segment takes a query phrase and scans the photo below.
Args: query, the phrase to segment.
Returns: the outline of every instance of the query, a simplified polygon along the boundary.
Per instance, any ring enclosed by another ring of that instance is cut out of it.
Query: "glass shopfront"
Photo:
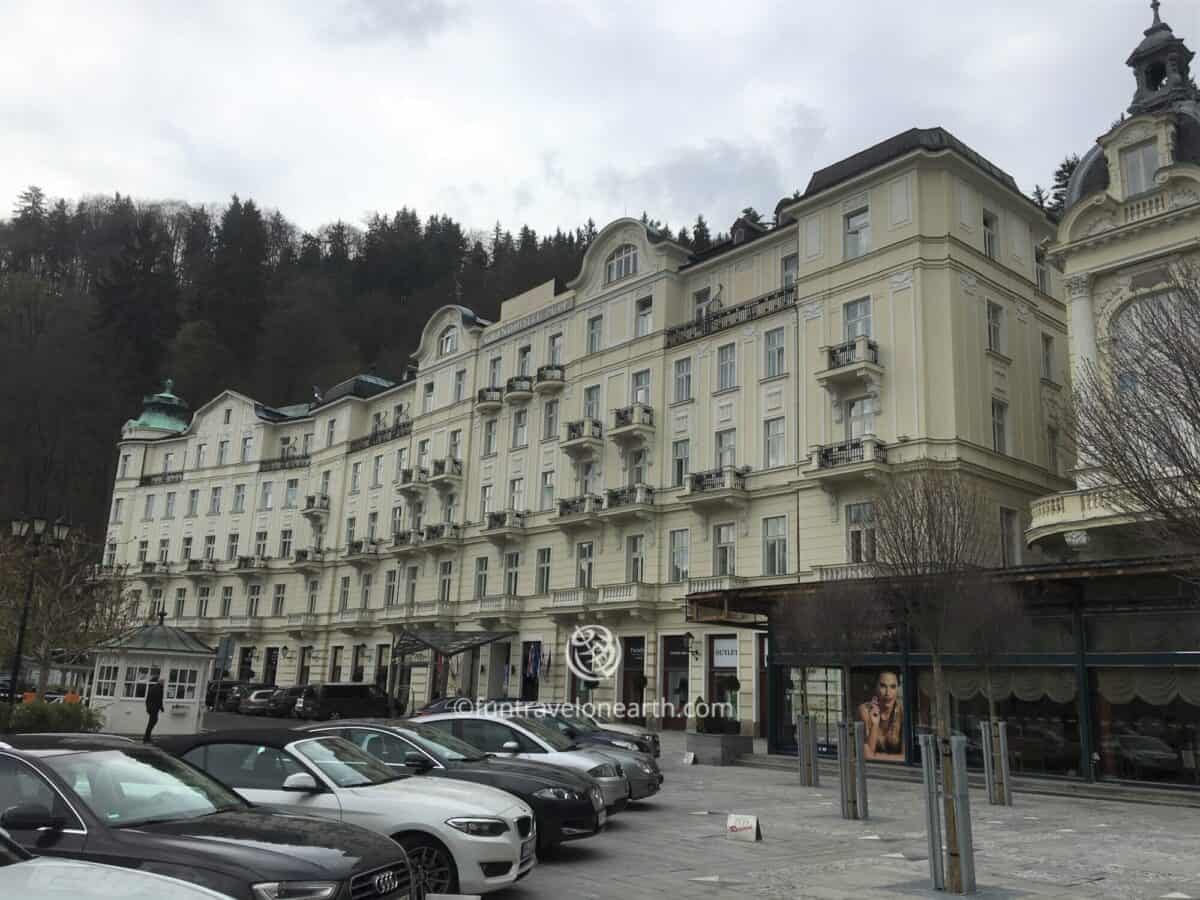
[[[689,674],[690,654],[687,637],[682,635],[671,635],[662,637],[662,668],[663,702],[672,705],[663,712],[662,728],[672,730],[683,730],[686,726],[687,720],[684,713],[691,698],[689,694]],[[674,711],[675,715],[665,715],[668,710]]]
[[[1089,671],[1094,735],[1095,773],[1097,777],[1193,785],[1200,784],[1197,762],[1200,755],[1200,668],[1097,668]]]
[[[738,639],[735,634],[709,637],[709,647],[708,700],[710,704],[723,704],[730,711],[724,715],[732,719],[738,719],[738,699],[740,688],[740,682],[738,678]]]
[[[791,667],[773,666],[777,683],[777,704],[782,710],[776,718],[777,726],[775,738],[781,749],[795,753],[794,717],[806,710],[816,717],[818,752],[835,754],[837,743],[837,723],[841,720],[843,707],[842,670],[836,667]]]

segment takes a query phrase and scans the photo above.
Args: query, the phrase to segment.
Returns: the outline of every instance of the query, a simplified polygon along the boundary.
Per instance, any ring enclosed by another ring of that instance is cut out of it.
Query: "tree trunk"
[[[946,861],[945,870],[945,888],[948,892],[961,893],[962,887],[961,862],[959,856],[957,834],[957,822],[954,805],[955,783],[950,741],[949,706],[940,654],[934,654],[932,660],[934,681],[935,725],[942,772],[943,813]]]
[[[988,710],[987,737],[983,751],[991,756],[992,761],[993,781],[989,788],[989,802],[995,804],[1003,804],[1003,789],[1000,784],[1001,761],[1000,754],[999,736],[997,732],[997,718],[995,697],[992,689],[991,670],[990,665],[985,665],[983,671],[987,688]]]
[[[43,699],[48,685],[50,670],[49,664],[50,658],[50,647],[40,647],[36,658],[39,666],[39,672],[36,690],[36,695],[37,699]]]

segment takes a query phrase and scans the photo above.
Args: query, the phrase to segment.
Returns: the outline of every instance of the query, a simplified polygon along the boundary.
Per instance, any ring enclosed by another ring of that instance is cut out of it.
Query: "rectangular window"
[[[249,461],[252,452],[253,442],[253,436],[244,436],[241,441],[240,462],[245,463]]]
[[[354,542],[356,530],[356,518],[352,516],[347,518],[346,523],[346,538],[347,544]]]
[[[518,511],[523,511],[525,508],[525,479],[521,477],[510,480],[509,500],[507,508]]]
[[[461,460],[462,456],[462,433],[461,429],[454,429],[449,434],[447,448],[447,456],[452,459]]]
[[[336,441],[336,418],[330,418],[327,423],[326,434],[326,446],[330,447],[334,445]]]
[[[424,507],[423,501],[415,500],[411,502],[410,511],[410,516],[411,526],[414,531],[420,531],[422,528],[422,523]]]
[[[341,612],[349,608],[350,590],[350,576],[342,576],[340,580],[338,607]]]
[[[260,559],[267,558],[268,554],[268,540],[269,536],[268,531],[264,530],[256,531],[255,544],[255,556]]]
[[[713,560],[714,566],[713,575],[718,576],[733,576],[736,571],[736,546],[735,523],[723,523],[715,526],[713,533]]]
[[[288,479],[285,484],[284,509],[295,509],[298,501],[299,479]]]
[[[154,516],[155,499],[156,495],[150,494],[145,497],[144,503],[143,520],[152,520]]]
[[[157,682],[160,677],[160,671],[158,667],[139,665],[126,665],[125,670],[123,689],[123,697],[133,699],[145,699],[151,682]]]
[[[874,562],[876,557],[875,544],[875,530],[873,506],[870,502],[848,504],[844,513],[847,526],[847,557],[849,563],[867,563]]]
[[[262,483],[261,489],[260,504],[259,506],[260,510],[271,510],[273,507],[273,483],[269,481]]]
[[[512,551],[505,554],[504,561],[504,589],[505,593],[514,596],[519,594],[519,581],[520,553],[516,551]]]
[[[247,615],[252,618],[257,618],[260,613],[259,607],[262,590],[262,585],[256,584],[252,584],[248,587],[247,594]]]
[[[197,617],[203,619],[209,617],[209,603],[211,595],[211,588],[207,586],[200,586],[197,592]]]
[[[764,518],[763,523],[763,575],[785,575],[788,569],[787,556],[787,540],[786,517],[782,516]]]
[[[350,485],[349,488],[350,493],[358,493],[360,489],[361,466],[361,462],[353,462],[351,469]]]
[[[450,602],[451,597],[453,564],[451,560],[443,561],[439,564],[439,599],[442,603],[446,603]]]
[[[736,358],[736,346],[733,342],[718,347],[717,354],[717,390],[727,390],[737,386]]]
[[[1058,454],[1059,436],[1058,429],[1052,426],[1048,426],[1046,432],[1047,456],[1048,468],[1053,472],[1057,474],[1059,470]]]
[[[788,254],[781,258],[781,286],[786,289],[793,287],[797,279],[798,273],[798,254]]]
[[[430,439],[425,439],[418,442],[417,461],[418,468],[428,471],[430,466]]]
[[[222,440],[218,442],[217,465],[224,465],[228,460],[228,456],[229,440]]]
[[[542,436],[544,440],[552,440],[558,438],[559,422],[559,401],[555,399],[545,401],[543,411],[544,415]]]
[[[370,598],[373,581],[373,575],[369,572],[364,572],[360,577],[360,609],[370,609]]]
[[[544,547],[537,550],[535,572],[536,583],[535,587],[537,594],[548,594],[550,590],[551,570],[551,548]]]
[[[307,456],[311,455],[314,435],[312,432],[308,432],[303,435],[302,451],[302,455]]]
[[[844,321],[844,341],[850,342],[861,336],[871,337],[871,298],[862,298],[847,303],[843,305]]]
[[[555,472],[552,470],[541,472],[539,509],[543,510],[549,510],[553,509],[555,500]]]
[[[785,361],[784,329],[780,327],[766,332],[764,336],[765,362],[765,376],[769,378],[785,374]]]
[[[1049,294],[1050,290],[1049,272],[1046,263],[1045,251],[1040,248],[1036,248],[1034,252],[1035,264],[1035,276],[1038,289],[1043,293]]]
[[[177,588],[175,592],[175,596],[173,616],[176,620],[183,617],[185,613],[186,603],[186,588]]]
[[[525,448],[528,444],[528,411],[525,409],[518,409],[513,412],[512,427],[512,449]]]
[[[669,581],[676,583],[687,581],[690,561],[690,531],[687,529],[671,530],[669,536],[670,564]]]
[[[285,528],[280,531],[279,542],[279,557],[283,559],[291,558],[293,546],[293,533],[291,528]]]
[[[174,452],[167,452],[164,456],[162,470],[164,473],[174,471]]]
[[[188,497],[187,517],[194,517],[198,515],[198,509],[200,492],[199,489],[190,489]]]
[[[649,370],[644,370],[633,373],[631,381],[631,402],[645,405],[649,405],[650,401],[650,374]]]
[[[221,618],[228,618],[231,614],[233,595],[233,586],[222,586],[220,613]]]
[[[672,445],[672,485],[678,487],[683,486],[690,471],[690,439],[676,440]]]
[[[236,484],[234,488],[232,507],[232,513],[244,513],[245,503],[246,488],[245,484]]]
[[[218,486],[210,488],[210,501],[208,511],[208,515],[218,515],[221,511],[221,500],[222,488]]]
[[[342,663],[344,648],[340,646],[331,647],[330,681],[336,683],[342,681]]]
[[[1003,454],[1007,453],[1007,415],[1008,405],[1002,401],[992,398],[992,425],[993,447],[996,452]]]
[[[846,435],[846,440],[857,440],[869,433],[874,434],[873,400],[868,397],[861,397],[845,401],[843,409]]]
[[[586,353],[592,353],[599,352],[601,348],[603,316],[593,316],[587,320],[586,331]]]
[[[383,454],[374,456],[372,465],[371,488],[378,488],[382,486],[383,463]]]
[[[193,540],[192,536],[184,536],[181,542],[181,561],[186,562],[192,559]]]
[[[123,504],[124,502],[122,498],[114,498],[113,509],[112,522],[121,522],[122,518]]]
[[[593,574],[593,542],[582,542],[577,545],[576,556],[577,564],[576,587],[591,587]]]
[[[1159,160],[1156,140],[1151,140],[1120,151],[1121,172],[1127,197],[1146,192],[1154,188],[1154,175],[1158,168]]]
[[[392,607],[396,605],[398,598],[398,569],[389,569],[385,574],[385,607]]]
[[[281,618],[284,614],[286,602],[286,583],[278,583],[273,587],[272,610],[272,616]]]
[[[168,519],[173,519],[175,511],[176,492],[172,491],[165,494],[165,505],[163,518]]]
[[[647,483],[647,472],[649,453],[646,449],[642,448],[630,452],[628,456],[628,486],[634,486]]]
[[[785,421],[783,417],[768,419],[764,424],[764,468],[770,468],[785,465]]]
[[[483,455],[487,456],[496,454],[497,432],[497,419],[489,419],[484,422],[483,433]]]
[[[870,251],[870,214],[869,207],[863,207],[844,215],[844,258],[851,259],[859,257]]]
[[[998,259],[998,217],[991,211],[984,209],[982,213],[983,247],[985,255],[992,259]]]
[[[999,353],[1003,353],[1003,307],[991,301],[987,301],[986,309],[987,325],[987,349]]]
[[[630,583],[640,583],[644,580],[645,570],[645,540],[643,535],[629,535],[626,540],[626,581]]]
[[[680,402],[692,399],[691,372],[691,357],[687,358],[679,359],[674,362],[674,402]]]
[[[556,333],[549,336],[548,343],[548,359],[547,361],[549,365],[562,365],[562,358],[563,336],[561,333]]]
[[[435,386],[433,382],[428,382],[423,386],[422,401],[422,413],[428,413],[432,412],[434,403],[434,392]]]
[[[583,415],[585,418],[600,419],[600,385],[593,385],[585,388],[583,396]]]
[[[207,446],[203,442],[196,445],[195,464],[196,468],[200,468],[204,467],[206,460],[206,454]]]
[[[119,669],[119,666],[100,666],[98,669],[95,685],[94,695],[98,697],[112,697],[116,696],[116,687]]]
[[[1043,333],[1041,336],[1041,360],[1042,378],[1050,381],[1054,381],[1054,340],[1053,336]]]
[[[1004,567],[1015,566],[1021,564],[1021,538],[1018,511],[1010,508],[1000,507],[1000,528],[1001,562]]]
[[[455,523],[457,516],[457,495],[454,493],[447,493],[443,501],[443,521],[447,523]]]
[[[115,541],[110,541],[106,544],[103,564],[107,569],[115,566],[117,546]],[[166,561],[164,558],[159,561]]]
[[[158,562],[164,564],[169,563],[169,549],[170,543],[169,538],[160,538],[158,548]],[[113,545],[114,551],[115,553],[115,545]]]
[[[502,357],[496,356],[489,359],[489,387],[497,388],[501,386],[502,370]]]
[[[137,560],[138,563],[147,563],[149,542],[146,540],[141,540],[138,545]]]
[[[474,586],[474,598],[478,599],[487,595],[488,559],[485,555],[484,557],[477,557],[475,561]]]
[[[228,535],[227,540],[227,552],[226,559],[230,562],[236,562],[238,556],[239,542],[239,535],[236,531]]]
[[[716,433],[715,446],[715,455],[717,468],[736,465],[736,429],[726,429]]]
[[[410,606],[415,602],[416,592],[420,571],[418,566],[409,566],[406,571],[405,586],[405,603]]]
[[[636,300],[635,336],[639,337],[647,335],[653,330],[653,303],[652,298],[647,297]]]
[[[465,398],[466,384],[466,378],[467,374],[466,370],[456,370],[454,377],[453,398],[455,402],[461,401]]]
[[[701,321],[707,313],[711,297],[711,292],[710,288],[706,287],[693,292],[693,304],[694,318]]]
[[[122,454],[121,457],[118,478],[123,479],[128,477],[128,470],[130,459],[130,454]]]
[[[210,534],[205,536],[204,543],[203,558],[207,561],[213,561],[215,557],[216,535]]]
[[[530,346],[526,345],[518,348],[517,355],[517,364],[516,375],[522,377],[528,377],[531,373],[531,357],[532,351]]]
[[[481,486],[480,493],[480,521],[485,520],[488,513],[491,512],[493,496],[493,486],[489,484]]]

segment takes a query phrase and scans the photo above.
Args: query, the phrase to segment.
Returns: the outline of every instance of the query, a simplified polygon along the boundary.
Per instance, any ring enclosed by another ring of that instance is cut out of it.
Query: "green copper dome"
[[[188,425],[188,404],[173,393],[173,380],[167,378],[161,392],[144,397],[142,414],[137,419],[128,421],[124,429],[146,429],[176,433],[182,432]]]

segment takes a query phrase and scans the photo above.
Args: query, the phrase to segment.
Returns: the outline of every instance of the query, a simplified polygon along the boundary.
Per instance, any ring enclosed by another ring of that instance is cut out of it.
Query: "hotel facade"
[[[629,218],[611,222],[590,243],[577,276],[560,289],[550,282],[503,302],[499,322],[485,322],[463,306],[445,306],[426,323],[410,369],[395,378],[358,375],[297,406],[272,407],[230,390],[190,412],[168,387],[123,429],[103,570],[121,581],[140,618],[161,608],[171,622],[230,648],[231,674],[277,684],[362,680],[393,690],[407,709],[446,694],[676,704],[699,698],[735,704],[742,733],[765,733],[768,721],[789,722],[795,694],[791,668],[773,673],[766,632],[737,617],[694,614],[756,591],[861,575],[874,556],[873,482],[897,470],[936,463],[978,478],[994,500],[997,566],[1031,561],[1023,537],[1030,500],[1072,487],[1060,441],[1069,367],[1061,280],[1039,250],[1055,228],[1007,174],[941,128],[910,130],[816,172],[802,195],[781,201],[770,224],[739,219],[726,242],[697,254]],[[621,640],[622,667],[590,690],[565,666],[570,635],[578,624],[603,624]],[[651,707],[652,725],[684,727],[684,716]],[[396,654],[398,634],[425,642]],[[828,697],[844,693],[831,669]]]

